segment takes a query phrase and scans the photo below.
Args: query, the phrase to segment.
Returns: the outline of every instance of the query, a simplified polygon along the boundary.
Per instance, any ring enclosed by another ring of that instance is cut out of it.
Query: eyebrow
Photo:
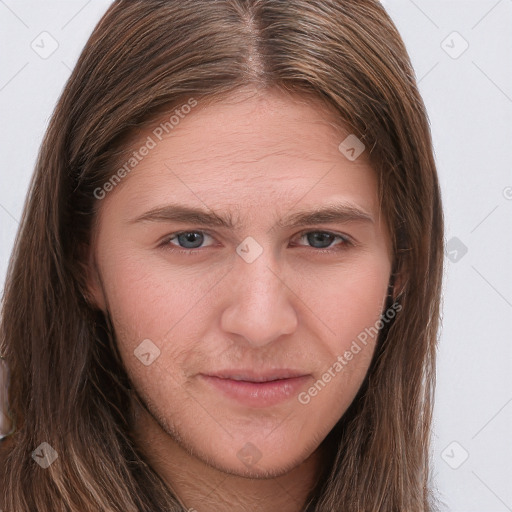
[[[283,228],[294,228],[323,223],[335,223],[358,222],[375,223],[374,218],[369,213],[354,205],[347,203],[338,203],[311,210],[304,210],[293,213],[276,222],[276,226]],[[129,224],[143,222],[177,222],[231,229],[235,229],[237,227],[231,215],[222,216],[212,211],[208,211],[177,204],[171,204],[155,208],[129,221]]]

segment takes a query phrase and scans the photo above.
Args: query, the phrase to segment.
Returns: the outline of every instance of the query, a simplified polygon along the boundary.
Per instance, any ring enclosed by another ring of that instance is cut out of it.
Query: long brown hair
[[[94,511],[183,511],[182,505],[136,447],[130,428],[130,382],[119,357],[110,319],[88,303],[84,259],[99,202],[97,190],[112,178],[122,152],[131,146],[137,134],[158,116],[193,99],[199,103],[219,100],[249,83],[263,89],[276,88],[291,95],[308,94],[334,111],[341,126],[349,128],[365,145],[378,178],[382,211],[390,225],[394,254],[394,276],[401,285],[397,291],[400,313],[381,331],[368,374],[353,403],[328,436],[334,449],[331,463],[306,505],[307,512],[437,511],[430,479],[430,443],[443,259],[443,214],[428,119],[407,51],[391,19],[377,0],[116,0],[100,20],[87,43],[58,102],[41,147],[10,264],[4,294],[0,332],[0,350],[10,370],[8,398],[12,431],[2,444],[0,472],[0,509],[19,512]],[[48,449],[47,443],[59,457],[45,469],[35,462],[34,452],[48,456]]]

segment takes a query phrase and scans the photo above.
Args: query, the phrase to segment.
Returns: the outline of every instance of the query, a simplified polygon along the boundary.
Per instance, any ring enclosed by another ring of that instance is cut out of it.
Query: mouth
[[[238,381],[255,382],[268,382],[295,378],[307,375],[305,372],[287,369],[278,369],[274,370],[270,370],[263,372],[255,372],[251,370],[228,370],[212,373],[207,375],[214,377]]]
[[[217,393],[234,401],[246,406],[260,408],[273,406],[290,399],[298,394],[300,390],[312,376],[301,371],[282,369],[263,372],[256,372],[249,370],[231,370],[199,375],[206,384]]]

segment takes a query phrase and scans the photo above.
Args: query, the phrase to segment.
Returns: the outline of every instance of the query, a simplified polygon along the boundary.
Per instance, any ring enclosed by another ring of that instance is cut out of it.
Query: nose
[[[227,302],[228,306],[223,310],[221,317],[221,328],[228,337],[243,337],[247,343],[255,347],[264,346],[284,335],[289,335],[296,330],[298,323],[297,315],[292,303],[295,296],[293,292],[293,283],[284,278],[276,268],[274,260],[269,255],[270,251],[265,249],[258,258],[250,263],[237,256],[231,274],[228,278],[232,284],[226,292],[229,296]]]

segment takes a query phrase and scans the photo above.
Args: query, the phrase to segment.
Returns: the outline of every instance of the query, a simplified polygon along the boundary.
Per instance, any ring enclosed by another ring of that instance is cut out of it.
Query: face
[[[196,459],[231,474],[257,476],[283,473],[307,460],[351,404],[367,372],[376,341],[375,328],[384,307],[392,260],[389,232],[378,206],[377,178],[364,153],[353,161],[337,148],[349,134],[334,128],[332,114],[310,99],[303,101],[268,92],[236,97],[211,105],[198,105],[164,137],[151,128],[132,149],[148,144],[151,148],[132,171],[99,202],[99,214],[91,256],[91,291],[99,307],[110,313],[121,355],[135,389],[169,441],[178,444]]]

